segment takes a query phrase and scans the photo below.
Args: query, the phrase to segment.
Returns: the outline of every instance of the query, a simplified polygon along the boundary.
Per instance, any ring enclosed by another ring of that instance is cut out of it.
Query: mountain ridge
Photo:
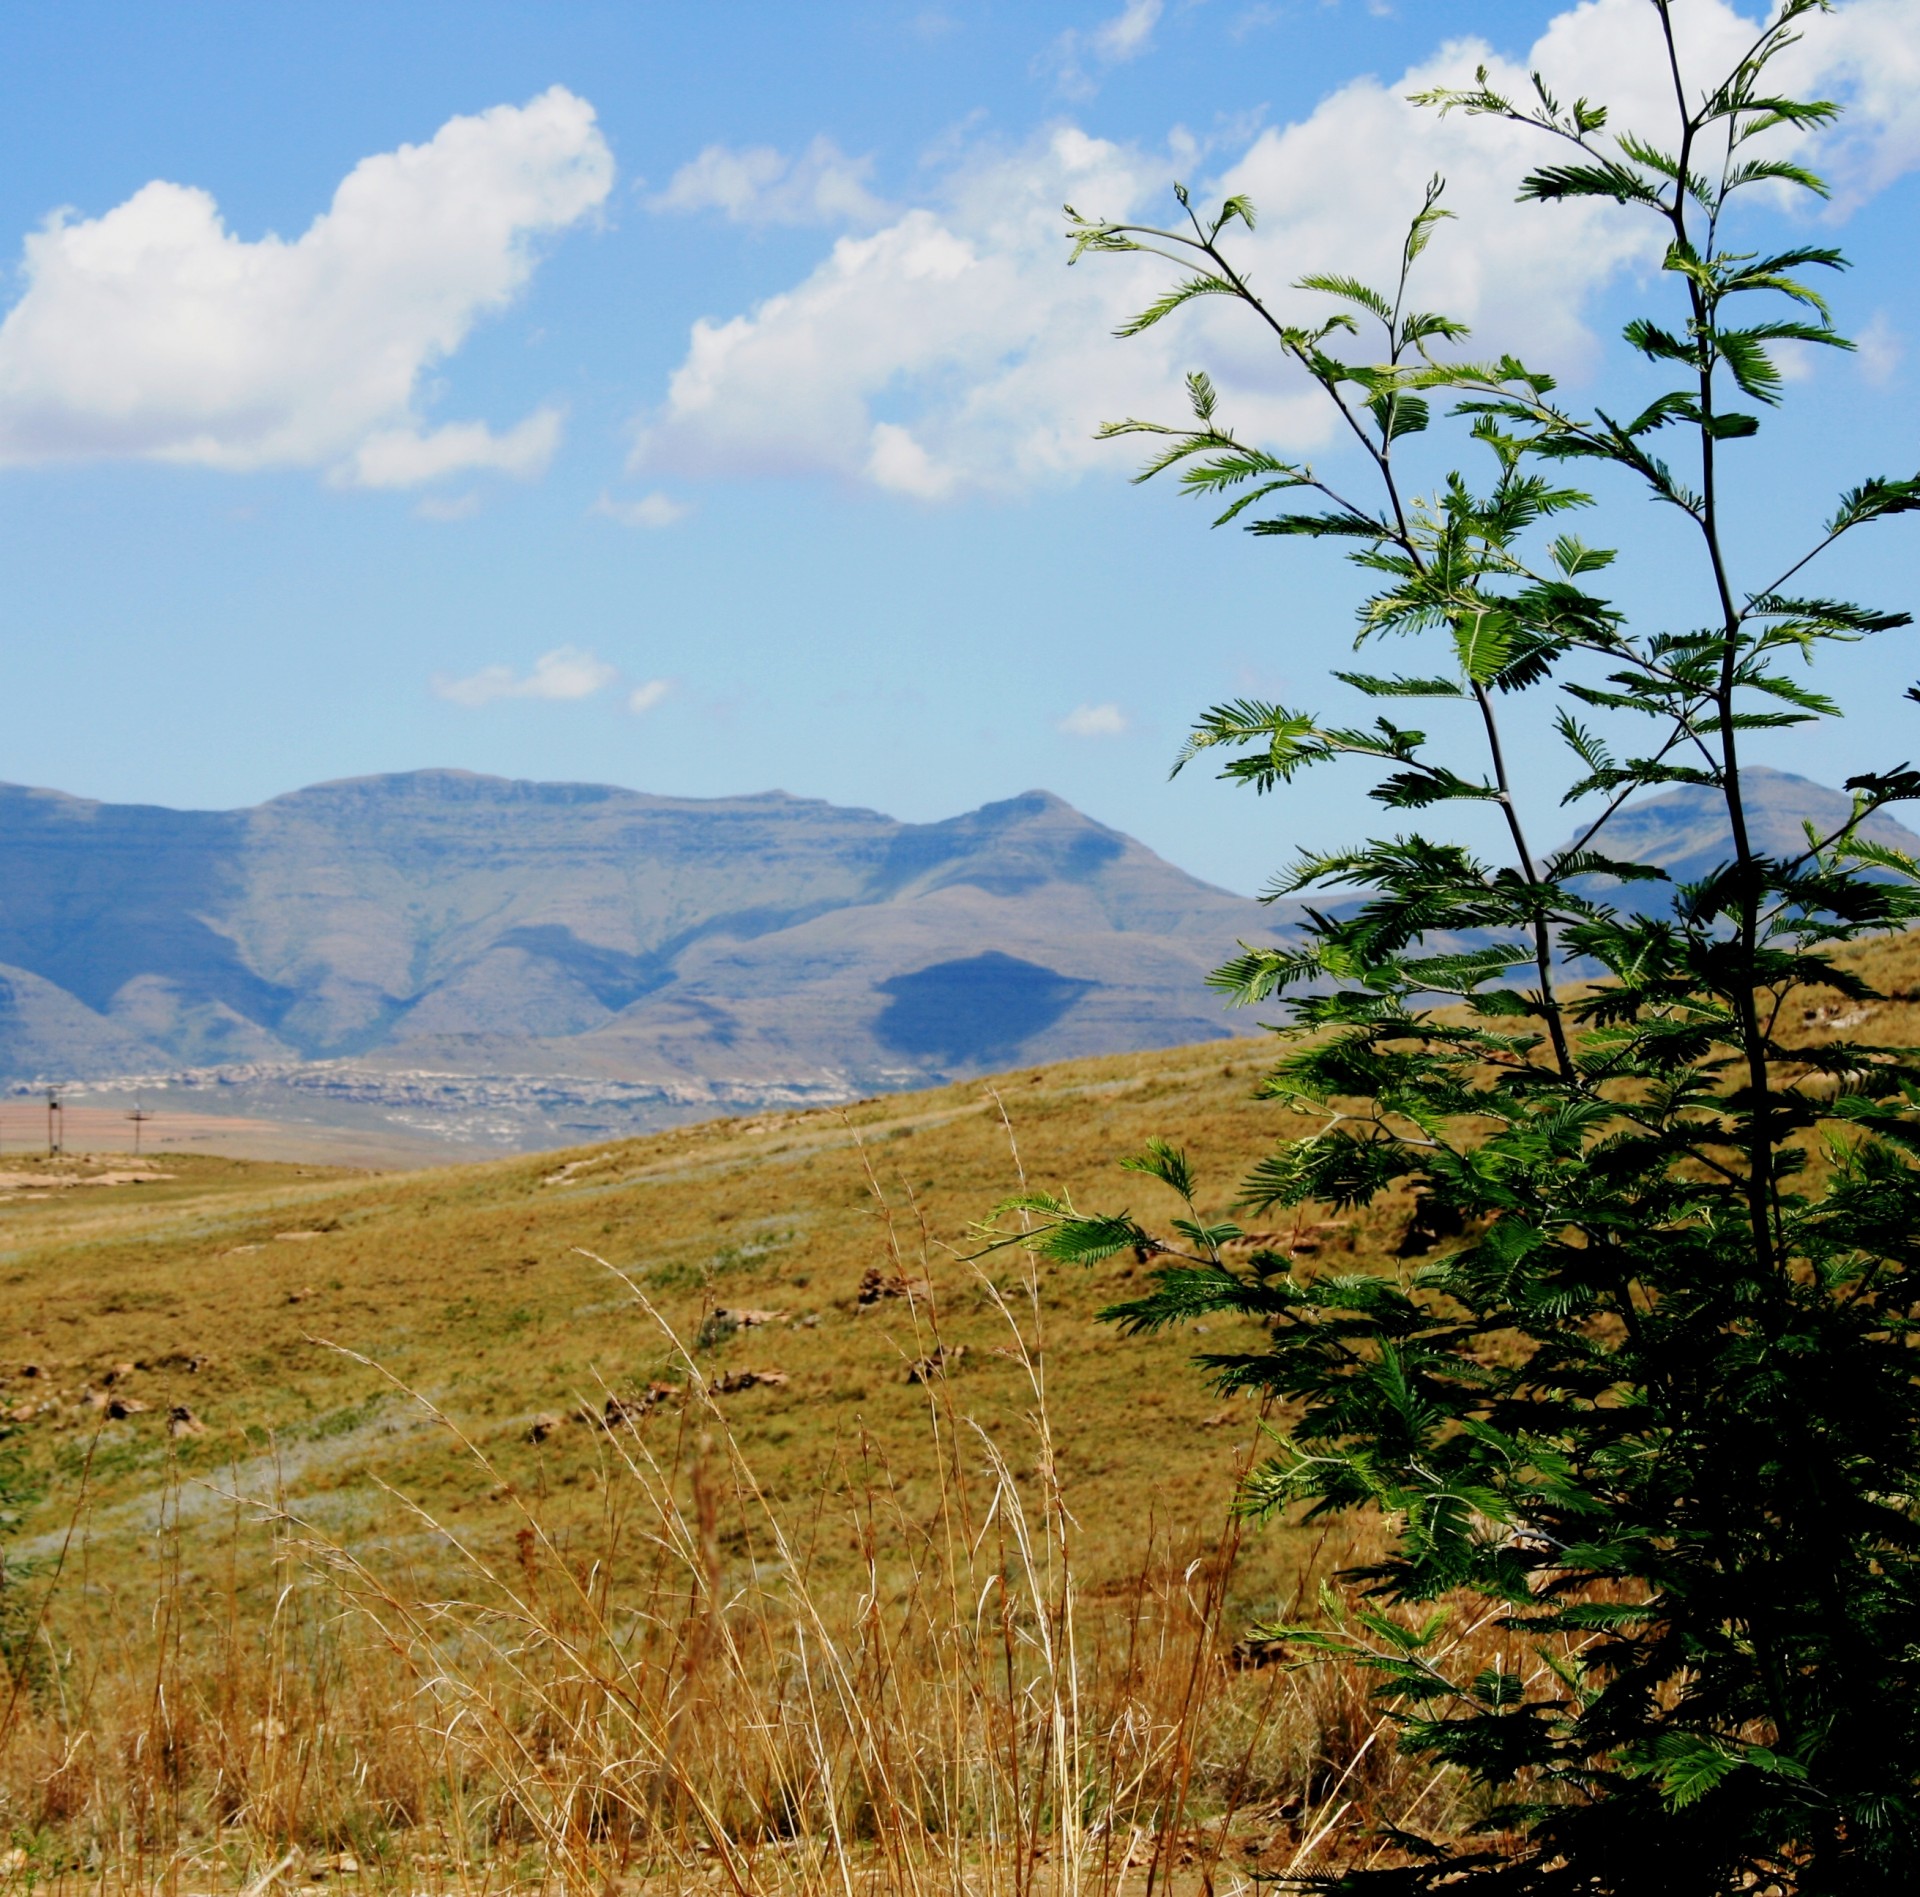
[[[550,1042],[565,1042],[587,1070],[631,1077],[761,1079],[827,1069],[886,1081],[969,1070],[1006,1054],[1032,1059],[1231,1033],[1198,980],[1235,935],[1275,933],[1259,905],[1203,883],[1042,790],[923,825],[776,791],[709,800],[437,770],[336,780],[233,812],[181,812],[0,785],[0,969],[20,972],[0,1013],[0,1071],[42,1070],[64,1042],[96,1073],[146,1064],[389,1058],[497,1065],[518,1041],[532,1066],[551,1066]],[[88,1015],[87,1032],[37,984],[52,984]],[[938,1017],[943,967],[957,1016]]]
[[[924,825],[776,791],[707,800],[438,769],[333,780],[235,811],[183,812],[0,784],[0,1082],[144,1080],[372,1110],[385,1098],[395,1119],[437,1111],[533,1140],[563,1124],[575,1136],[776,1101],[845,1099],[1002,1068],[1258,1033],[1256,1016],[1223,1008],[1204,979],[1237,943],[1287,940],[1298,908],[1264,905],[1205,883],[1043,790]],[[1609,844],[1692,881],[1726,849],[1713,793],[1686,786],[1620,811]],[[1788,852],[1805,817],[1829,828],[1850,808],[1847,796],[1786,772],[1751,771],[1750,816],[1760,848]],[[1869,833],[1920,852],[1920,839],[1883,814]],[[1620,898],[1665,903],[1670,887],[1640,884]]]

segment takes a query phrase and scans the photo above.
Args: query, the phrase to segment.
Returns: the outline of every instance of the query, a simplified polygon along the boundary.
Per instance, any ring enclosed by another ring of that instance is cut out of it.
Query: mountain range
[[[623,1079],[828,1077],[862,1088],[1033,1060],[1189,1041],[1233,1032],[1201,977],[1238,936],[1272,938],[1276,921],[1262,906],[1203,883],[1039,791],[930,825],[773,793],[716,800],[669,799],[606,786],[531,783],[437,770],[319,785],[240,812],[184,812],[0,787],[0,1074],[109,1073],[182,1065],[370,1059],[471,1072],[565,1073]]]
[[[627,1118],[789,1099],[831,1099],[1072,1056],[1172,1045],[1257,1031],[1253,1016],[1224,1011],[1203,977],[1239,941],[1281,940],[1296,916],[1207,885],[1045,792],[1034,792],[925,825],[776,793],[704,801],[431,770],[321,784],[242,811],[200,812],[94,802],[52,791],[0,786],[0,1080],[90,1080],[204,1070],[420,1103],[423,1076],[477,1086],[538,1083],[550,1105],[570,1092],[624,1099]],[[1697,876],[1726,845],[1714,798],[1690,787],[1628,808],[1615,821],[1609,848]],[[1843,795],[1785,773],[1754,769],[1747,778],[1755,837],[1763,850],[1797,850],[1802,819],[1831,823],[1847,809]],[[1883,816],[1874,833],[1917,850],[1920,840]]]

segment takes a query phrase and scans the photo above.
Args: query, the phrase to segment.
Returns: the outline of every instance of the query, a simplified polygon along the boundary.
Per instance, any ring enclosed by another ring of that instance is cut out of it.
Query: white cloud
[[[529,479],[545,471],[560,441],[561,415],[556,408],[542,407],[507,432],[496,434],[481,423],[448,424],[425,434],[407,427],[373,434],[356,449],[341,478],[358,485],[380,488],[412,487],[458,471],[492,471]]]
[[[1154,29],[1164,9],[1162,0],[1127,0],[1120,12],[1094,29],[1089,41],[1100,57],[1116,63],[1133,60],[1147,49]]]
[[[210,194],[157,180],[96,219],[59,212],[24,242],[24,292],[0,325],[0,463],[130,457],[234,470],[292,466],[328,468],[341,481],[400,486],[475,467],[527,475],[543,466],[558,438],[559,416],[544,408],[501,435],[474,421],[429,429],[420,410],[422,377],[457,350],[479,317],[505,306],[533,274],[537,238],[580,222],[608,196],[613,162],[588,103],[557,86],[526,104],[450,119],[429,142],[366,158],[340,183],[330,206],[298,238],[244,240],[227,229]]]
[[[880,487],[927,500],[943,499],[956,485],[953,471],[936,465],[910,431],[898,425],[884,422],[874,425],[866,471],[869,478]]]
[[[1087,30],[1069,30],[1054,41],[1050,57],[1061,90],[1078,97],[1090,96],[1096,83],[1089,69],[1130,62],[1149,49],[1154,31],[1164,11],[1164,0],[1125,0],[1119,12]]]
[[[1872,387],[1886,387],[1894,381],[1905,355],[1905,339],[1883,311],[1876,311],[1857,335],[1857,361],[1863,378]]]
[[[1114,738],[1126,735],[1131,727],[1129,719],[1119,706],[1112,702],[1082,703],[1063,717],[1056,726],[1063,734],[1078,738]]]
[[[1108,337],[1167,280],[1151,259],[1092,257],[1065,269],[1061,200],[1093,215],[1163,221],[1175,214],[1168,176],[1197,162],[1189,147],[1156,154],[1065,127],[1017,152],[976,152],[956,158],[934,198],[867,233],[844,236],[804,279],[738,316],[697,322],[660,406],[637,425],[633,470],[683,479],[820,475],[929,500],[1020,488],[1131,465],[1126,449],[1091,439],[1099,421],[1127,413],[1179,419],[1184,372],[1204,363],[1222,386],[1227,416],[1245,432],[1283,450],[1310,453],[1329,439],[1324,404],[1288,372],[1249,313],[1222,301],[1196,303],[1136,340]],[[1614,124],[1663,128],[1672,111],[1646,0],[1586,0],[1553,20],[1523,63],[1501,62],[1484,43],[1460,39],[1389,83],[1360,78],[1332,93],[1304,120],[1255,135],[1197,195],[1247,192],[1261,212],[1257,232],[1234,239],[1240,258],[1283,308],[1304,313],[1325,304],[1282,288],[1310,268],[1389,278],[1404,225],[1436,170],[1459,221],[1445,225],[1419,266],[1421,302],[1474,323],[1476,352],[1510,347],[1563,375],[1589,371],[1600,347],[1586,320],[1597,296],[1624,275],[1658,265],[1658,233],[1607,205],[1516,203],[1516,182],[1548,149],[1524,128],[1413,108],[1407,93],[1468,79],[1483,60],[1496,83],[1524,91],[1529,67],[1614,108]],[[1879,183],[1920,160],[1920,71],[1910,87],[1898,76],[1920,59],[1920,0],[1857,0],[1808,26],[1799,78],[1856,102],[1847,144],[1829,154],[1847,178]],[[1690,66],[1712,71],[1748,43],[1753,24],[1725,0],[1699,0],[1674,14]]]
[[[432,683],[437,695],[463,707],[477,708],[501,699],[527,699],[570,702],[594,695],[618,678],[617,669],[586,650],[564,645],[541,655],[524,677],[505,665],[492,665],[466,677],[437,676]]]
[[[630,693],[627,700],[628,710],[636,716],[644,715],[654,709],[669,695],[673,688],[673,681],[657,677],[636,687]]]
[[[680,501],[663,492],[656,491],[634,500],[620,500],[603,491],[591,509],[592,513],[615,520],[626,526],[659,531],[677,523],[693,512],[691,504]]]
[[[1790,85],[1845,98],[1849,110],[1823,154],[1832,169],[1843,207],[1877,191],[1920,163],[1920,0],[1850,0],[1833,14],[1806,21],[1801,43],[1788,54],[1782,73]]]
[[[731,221],[747,224],[874,224],[884,220],[890,209],[867,188],[873,160],[848,158],[830,139],[820,135],[803,153],[791,159],[771,147],[732,148],[715,143],[678,170],[665,189],[649,201],[650,208],[664,212],[720,211]]]

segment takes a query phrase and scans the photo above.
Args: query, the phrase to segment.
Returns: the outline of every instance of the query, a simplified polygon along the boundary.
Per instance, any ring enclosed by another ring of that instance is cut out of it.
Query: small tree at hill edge
[[[1825,245],[1731,248],[1747,201],[1825,189],[1793,155],[1837,107],[1780,94],[1770,74],[1819,0],[1786,0],[1734,69],[1701,88],[1675,50],[1671,0],[1652,0],[1675,104],[1663,133],[1615,131],[1602,104],[1475,87],[1426,94],[1424,105],[1532,127],[1546,159],[1519,190],[1543,206],[1594,198],[1659,228],[1666,306],[1624,332],[1667,385],[1634,416],[1580,410],[1521,359],[1471,360],[1464,326],[1417,303],[1418,262],[1447,214],[1437,180],[1411,220],[1394,282],[1306,275],[1326,314],[1299,325],[1268,306],[1234,259],[1244,198],[1168,230],[1071,215],[1075,253],[1149,253],[1183,274],[1120,333],[1135,334],[1203,296],[1237,300],[1332,407],[1364,492],[1240,439],[1197,373],[1188,423],[1110,425],[1155,443],[1148,465],[1263,537],[1339,541],[1370,584],[1358,640],[1407,639],[1426,652],[1411,670],[1335,674],[1382,707],[1369,724],[1245,698],[1207,710],[1182,752],[1263,793],[1340,759],[1371,766],[1395,834],[1304,856],[1270,891],[1313,900],[1294,946],[1247,948],[1213,978],[1236,1002],[1285,1006],[1287,1045],[1264,1090],[1317,1116],[1318,1131],[1280,1144],[1243,1183],[1241,1207],[1354,1206],[1411,1189],[1430,1228],[1460,1236],[1399,1279],[1222,1255],[1238,1226],[1201,1216],[1186,1156],[1164,1143],[1131,1162],[1188,1202],[1174,1253],[1129,1215],[1087,1215],[1047,1193],[1024,1196],[1025,1241],[1052,1259],[1090,1265],[1137,1246],[1162,1252],[1154,1290],[1106,1313],[1128,1333],[1233,1312],[1267,1327],[1265,1348],[1199,1358],[1217,1386],[1270,1398],[1287,1427],[1245,1487],[1250,1510],[1379,1511],[1388,1553],[1349,1576],[1367,1599],[1343,1622],[1276,1632],[1353,1652],[1375,1669],[1403,1746],[1465,1773],[1486,1812],[1480,1842],[1400,1840],[1408,1866],[1306,1880],[1330,1888],[1852,1893],[1909,1888],[1920,1837],[1920,1058],[1905,1046],[1785,1046],[1778,1031],[1807,990],[1871,997],[1834,950],[1914,917],[1920,865],[1861,833],[1871,813],[1920,795],[1920,770],[1860,773],[1847,821],[1778,859],[1751,838],[1740,769],[1747,736],[1839,715],[1803,672],[1828,647],[1905,627],[1907,616],[1821,595],[1809,569],[1834,544],[1920,505],[1920,478],[1866,478],[1768,572],[1735,571],[1722,468],[1762,452],[1762,417],[1784,394],[1777,347],[1844,349],[1816,283],[1842,261]],[[1647,496],[1680,520],[1714,607],[1707,624],[1635,626],[1596,586],[1613,556],[1566,525],[1602,492]],[[1726,861],[1687,887],[1609,848],[1609,820],[1636,791],[1700,785],[1725,804]],[[1507,771],[1507,724],[1545,702],[1570,762],[1565,796],[1590,812],[1564,847],[1545,847],[1565,820],[1523,808]],[[1456,1677],[1432,1603],[1466,1590],[1512,1635],[1508,1663]],[[1477,461],[1413,493],[1401,470],[1409,446],[1444,419],[1468,435]],[[1422,827],[1459,802],[1491,806],[1505,845],[1485,856]],[[1471,749],[1444,754],[1406,715],[1423,704]]]

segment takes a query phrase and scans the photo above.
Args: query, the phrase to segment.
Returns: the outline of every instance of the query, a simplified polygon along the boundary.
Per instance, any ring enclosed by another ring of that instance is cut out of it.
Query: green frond
[[[1920,476],[1900,479],[1873,477],[1843,495],[1835,513],[1826,524],[1826,532],[1832,538],[1868,522],[1898,514],[1920,510]]]
[[[1395,675],[1384,677],[1347,671],[1334,671],[1332,676],[1374,698],[1461,698],[1467,694],[1456,680]]]
[[[1113,331],[1117,338],[1126,339],[1142,333],[1187,303],[1199,297],[1219,295],[1233,296],[1239,294],[1235,286],[1224,279],[1209,274],[1199,274],[1183,280]]]
[[[1217,238],[1228,224],[1237,219],[1250,231],[1256,228],[1256,212],[1252,200],[1243,194],[1234,194],[1223,200],[1220,210],[1211,226],[1210,237]]]
[[[1297,280],[1295,287],[1334,296],[1354,304],[1386,323],[1390,323],[1393,316],[1392,304],[1388,299],[1356,277],[1335,273],[1311,273]]]
[[[1148,1140],[1143,1153],[1125,1158],[1120,1162],[1123,1169],[1144,1174],[1163,1182],[1191,1205],[1195,1195],[1195,1178],[1187,1155],[1164,1140],[1156,1137]]]

